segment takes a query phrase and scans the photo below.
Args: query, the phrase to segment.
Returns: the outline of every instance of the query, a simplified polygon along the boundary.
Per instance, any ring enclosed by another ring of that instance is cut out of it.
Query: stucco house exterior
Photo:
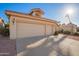
[[[41,16],[39,17],[40,13],[38,13],[39,14],[38,16],[37,15],[33,15],[33,13],[31,15],[29,14],[18,13],[19,12],[9,11],[9,10],[6,11],[6,13],[10,20],[10,39],[18,39],[18,38],[33,37],[33,36],[48,36],[48,35],[53,35],[55,33],[55,31],[57,31],[57,27],[58,25],[56,21],[45,18],[44,18]],[[35,10],[34,12],[36,12]],[[37,11],[38,12],[38,11]],[[42,13],[41,14],[42,14]]]

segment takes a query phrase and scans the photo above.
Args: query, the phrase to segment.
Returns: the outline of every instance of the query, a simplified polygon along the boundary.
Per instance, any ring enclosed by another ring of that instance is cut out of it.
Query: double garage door
[[[24,38],[29,37],[40,36],[51,35],[53,30],[53,27],[50,25],[38,24],[26,23],[17,23],[16,31],[17,33],[16,32],[17,38]]]

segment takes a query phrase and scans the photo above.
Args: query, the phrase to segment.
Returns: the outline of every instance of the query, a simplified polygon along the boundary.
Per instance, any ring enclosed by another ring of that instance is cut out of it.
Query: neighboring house
[[[0,18],[0,28],[4,27],[4,25],[5,25],[3,20]]]
[[[32,9],[32,12],[28,14],[21,13],[12,11],[8,11],[7,9],[6,14],[9,18],[10,20],[10,39],[15,39],[18,38],[16,39],[21,38],[25,38],[32,37],[43,36],[44,37],[49,35],[53,35],[57,30],[58,26],[57,21],[52,20],[45,18],[42,17],[44,13],[41,9],[39,9],[35,8],[37,9]]]
[[[73,33],[77,32],[77,25],[70,23],[66,24],[62,24],[61,26],[61,29],[64,31],[71,31],[69,32]]]

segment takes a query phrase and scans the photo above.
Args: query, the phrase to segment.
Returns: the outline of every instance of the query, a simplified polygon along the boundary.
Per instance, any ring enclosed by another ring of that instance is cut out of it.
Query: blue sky
[[[38,8],[42,9],[45,13],[43,17],[51,19],[58,21],[60,21],[62,23],[66,23],[69,21],[65,18],[58,19],[61,17],[64,17],[66,9],[69,8],[73,8],[75,12],[74,12],[72,17],[71,15],[71,21],[75,24],[79,26],[79,15],[78,17],[79,13],[79,10],[78,12],[79,8],[79,4],[66,4],[56,3],[58,4],[54,3],[46,3],[48,4],[44,3],[22,3],[24,4],[20,3],[1,3],[0,6],[0,17],[6,22],[8,22],[8,19],[6,15],[5,14],[5,10],[18,11],[16,12],[29,13],[30,12],[32,8]]]

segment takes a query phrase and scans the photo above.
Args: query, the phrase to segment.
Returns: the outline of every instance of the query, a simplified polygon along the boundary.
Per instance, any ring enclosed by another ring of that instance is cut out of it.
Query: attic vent
[[[29,15],[36,16],[36,17],[40,17],[45,13],[39,8],[36,8],[32,9],[32,10]]]

